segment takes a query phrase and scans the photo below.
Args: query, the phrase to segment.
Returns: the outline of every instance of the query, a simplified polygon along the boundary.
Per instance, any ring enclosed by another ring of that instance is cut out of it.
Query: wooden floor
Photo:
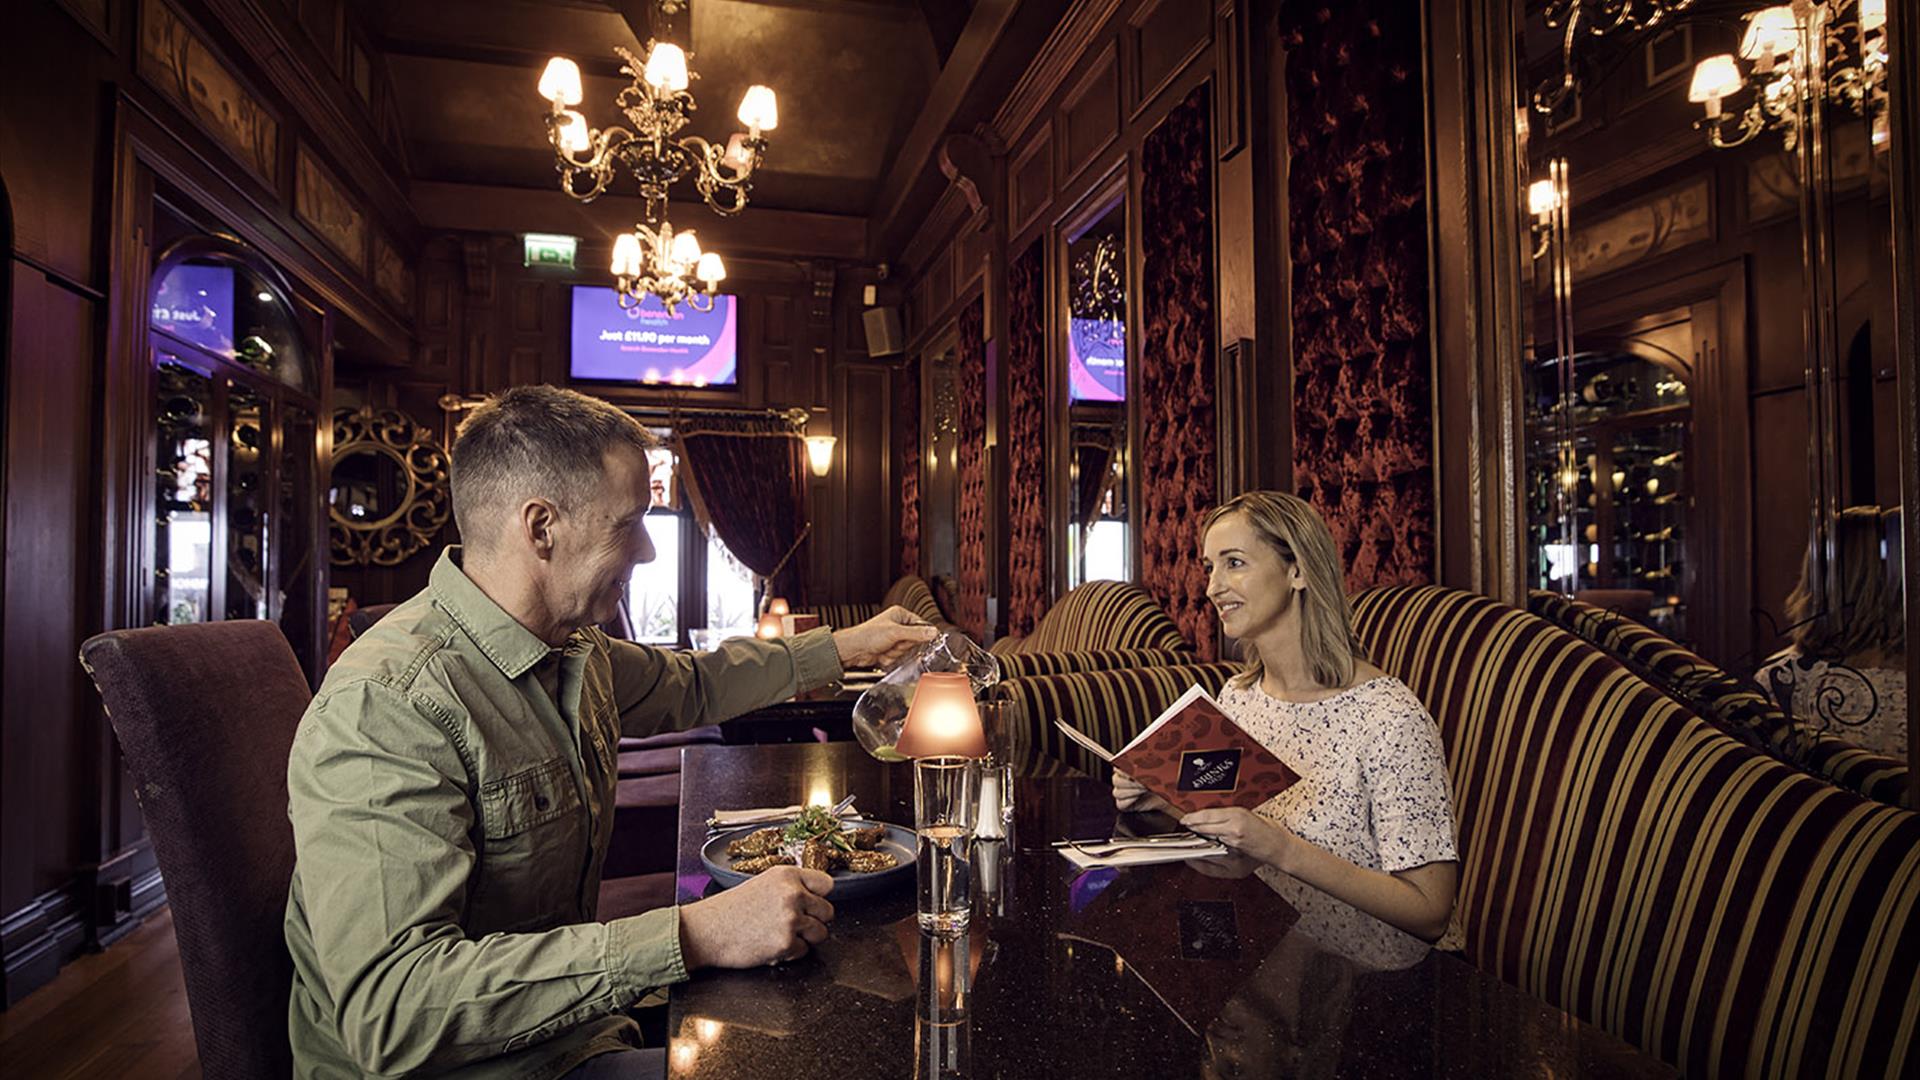
[[[0,1012],[0,1075],[23,1080],[46,1078],[199,1078],[200,1074],[170,912],[164,911],[103,952],[82,957],[64,968],[53,982],[33,992],[12,1008]]]

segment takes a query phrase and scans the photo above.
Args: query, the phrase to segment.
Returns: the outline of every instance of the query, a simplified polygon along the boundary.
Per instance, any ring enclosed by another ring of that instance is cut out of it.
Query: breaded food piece
[[[774,852],[768,854],[736,859],[732,862],[731,867],[735,872],[752,875],[760,873],[775,866],[792,864],[794,860],[783,852]]]
[[[876,872],[892,868],[898,864],[896,856],[890,852],[873,850],[857,850],[845,855],[846,869],[851,872],[862,873]]]
[[[887,835],[887,828],[883,825],[876,825],[867,827],[849,830],[845,833],[855,849],[870,850],[877,848]]]
[[[803,868],[829,872],[833,869],[835,849],[831,844],[816,838],[807,841],[801,851],[800,864]]]
[[[778,850],[780,846],[782,829],[776,827],[759,829],[743,837],[730,841],[727,846],[727,854],[735,858],[763,856]]]

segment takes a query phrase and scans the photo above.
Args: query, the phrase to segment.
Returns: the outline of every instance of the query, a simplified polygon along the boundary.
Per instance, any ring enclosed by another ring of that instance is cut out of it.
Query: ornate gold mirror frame
[[[337,484],[330,479],[328,501],[330,562],[340,566],[397,565],[429,545],[444,526],[450,516],[449,457],[432,432],[397,410],[375,410],[364,406],[358,409],[337,409],[333,417],[333,469],[357,457],[369,455],[392,464],[404,484],[392,509],[372,520],[359,520],[344,514],[336,503]]]

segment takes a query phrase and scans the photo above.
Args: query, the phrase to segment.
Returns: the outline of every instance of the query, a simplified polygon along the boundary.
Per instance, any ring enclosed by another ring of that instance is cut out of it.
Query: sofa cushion
[[[1122,747],[1196,682],[1215,694],[1239,668],[1239,664],[1213,663],[1145,667],[1004,679],[989,689],[989,699],[1009,702],[1012,761],[1017,772],[1046,775],[1062,771],[1061,765],[1094,776],[1108,775],[1108,765],[1061,734],[1053,724],[1056,719],[1063,720],[1113,751]]]
[[[1729,673],[1654,630],[1605,608],[1550,592],[1536,591],[1529,594],[1529,610],[1595,645],[1703,717],[1782,760],[1871,799],[1891,805],[1913,808],[1908,762],[1874,752],[1788,716],[1763,688]]]
[[[1911,1051],[1920,991],[1920,815],[1875,803],[1790,768],[1728,735],[1587,642],[1535,616],[1476,595],[1432,587],[1372,589],[1356,598],[1356,628],[1373,661],[1411,686],[1437,719],[1447,750],[1462,858],[1456,920],[1465,932],[1465,955],[1492,973],[1667,1060],[1689,1075],[1896,1075]]]
[[[1156,649],[1187,653],[1194,651],[1169,616],[1145,591],[1130,583],[1104,580],[1085,583],[1067,593],[1049,610],[1031,634],[1022,638],[997,640],[992,647],[995,654],[1130,649]]]

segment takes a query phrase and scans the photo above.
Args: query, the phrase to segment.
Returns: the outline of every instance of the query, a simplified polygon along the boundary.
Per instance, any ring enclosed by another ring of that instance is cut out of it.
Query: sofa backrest
[[[1355,598],[1357,631],[1372,660],[1410,685],[1437,720],[1446,746],[1462,859],[1457,916],[1469,958],[1484,969],[1661,1057],[1690,1075],[1899,1075],[1912,1048],[1920,984],[1920,815],[1876,803],[1790,768],[1718,729],[1586,641],[1535,616],[1473,594],[1432,587],[1371,589]]]
[[[1154,648],[1150,649],[1110,649],[1067,652],[1003,652],[995,655],[1003,678],[1013,678],[1142,667],[1158,667],[1193,663],[1196,655],[1192,652]]]
[[[1089,582],[1072,589],[1049,609],[1031,634],[1019,639],[1003,639],[993,644],[995,653],[1058,652],[1123,649],[1162,649],[1185,653],[1194,651],[1172,620],[1145,591],[1132,583],[1105,580]]]
[[[1735,676],[1647,626],[1609,610],[1555,593],[1535,590],[1529,594],[1528,610],[1592,643],[1706,719],[1784,761],[1873,800],[1913,809],[1908,762],[1873,752],[1788,715],[1760,686]]]
[[[1017,772],[1029,775],[1050,775],[1071,767],[1092,776],[1107,776],[1107,764],[1068,739],[1053,724],[1061,719],[1112,751],[1120,749],[1196,682],[1215,694],[1241,666],[1229,662],[1138,667],[1003,679],[989,690],[988,698],[1009,703],[1013,763]]]
[[[897,604],[938,626],[946,627],[952,625],[935,601],[932,591],[925,580],[916,575],[905,575],[892,584],[879,603],[818,604],[808,606],[808,613],[818,615],[823,625],[838,628],[856,625]]]

